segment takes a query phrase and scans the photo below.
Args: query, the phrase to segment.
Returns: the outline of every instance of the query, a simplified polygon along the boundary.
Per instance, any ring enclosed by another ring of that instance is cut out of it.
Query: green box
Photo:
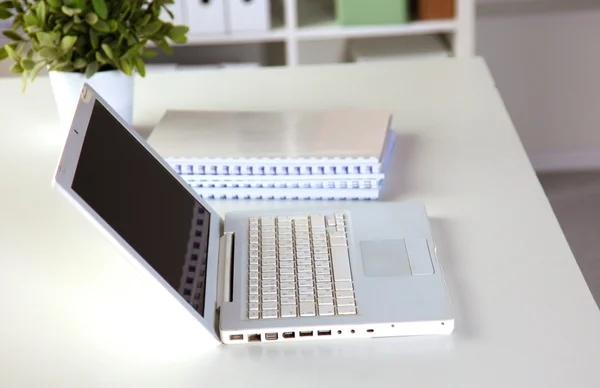
[[[341,25],[368,25],[399,24],[406,23],[409,18],[409,0],[335,0],[335,10],[337,23]]]

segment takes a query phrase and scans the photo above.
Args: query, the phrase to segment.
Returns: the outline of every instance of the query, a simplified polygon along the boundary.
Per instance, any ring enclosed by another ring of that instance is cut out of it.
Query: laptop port
[[[261,334],[251,334],[250,336],[249,334],[248,341],[251,342],[261,342]]]
[[[230,334],[229,339],[233,341],[236,340],[243,340],[243,336],[242,334],[238,334],[236,335],[231,335]]]
[[[271,341],[273,340],[277,340],[278,338],[278,333],[266,333],[265,336],[265,340]]]
[[[331,330],[319,330],[318,332],[318,336],[328,336],[332,334]]]
[[[374,331],[374,329],[369,329],[368,328],[367,333],[373,333]]]
[[[295,338],[295,332],[284,332],[282,336],[286,339]]]
[[[300,331],[299,334],[300,337],[306,337],[313,336],[313,331]]]

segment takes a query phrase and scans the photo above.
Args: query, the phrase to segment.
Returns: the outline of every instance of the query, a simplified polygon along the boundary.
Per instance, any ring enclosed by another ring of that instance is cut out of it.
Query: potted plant
[[[132,122],[133,108],[133,73],[145,76],[144,58],[155,56],[157,52],[147,47],[152,44],[168,54],[173,53],[169,43],[186,43],[188,27],[175,25],[160,18],[164,15],[174,16],[168,8],[175,0],[0,0],[0,19],[12,19],[11,28],[1,32],[10,42],[0,47],[0,60],[11,60],[15,63],[10,67],[13,73],[22,74],[24,91],[28,80],[33,81],[42,69],[47,68],[62,123],[70,124],[83,83],[87,82],[102,95],[107,102],[128,122]]]

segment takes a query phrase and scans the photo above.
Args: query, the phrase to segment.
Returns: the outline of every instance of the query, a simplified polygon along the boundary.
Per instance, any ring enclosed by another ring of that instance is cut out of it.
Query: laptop
[[[154,284],[170,294],[174,303],[181,303],[198,321],[198,330],[206,330],[223,344],[237,344],[375,337],[450,334],[454,328],[454,317],[425,207],[417,203],[369,202],[298,202],[292,211],[279,210],[231,212],[221,217],[206,200],[197,195],[175,172],[87,83],[83,88],[56,172],[53,184],[111,240]]]

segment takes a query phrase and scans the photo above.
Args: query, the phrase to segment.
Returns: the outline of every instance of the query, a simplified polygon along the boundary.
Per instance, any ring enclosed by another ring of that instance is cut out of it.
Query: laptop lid
[[[54,185],[118,246],[130,261],[166,290],[193,315],[217,342],[216,308],[219,241],[222,221],[218,214],[184,182],[158,154],[88,85],[84,85],[74,117],[54,179]]]

